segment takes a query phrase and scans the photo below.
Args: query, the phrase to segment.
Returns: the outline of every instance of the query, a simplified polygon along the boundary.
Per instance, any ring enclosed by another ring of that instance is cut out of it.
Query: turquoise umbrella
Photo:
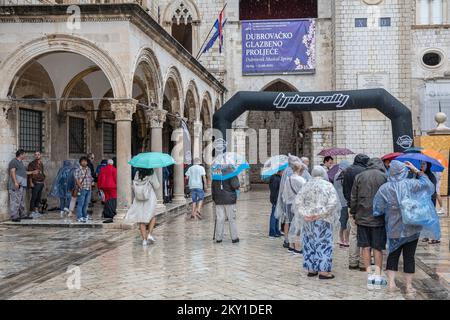
[[[169,155],[164,153],[156,152],[150,152],[146,153],[141,153],[132,158],[128,163],[132,166],[136,168],[143,168],[147,169],[152,168],[161,168],[169,166],[175,164],[175,160]]]

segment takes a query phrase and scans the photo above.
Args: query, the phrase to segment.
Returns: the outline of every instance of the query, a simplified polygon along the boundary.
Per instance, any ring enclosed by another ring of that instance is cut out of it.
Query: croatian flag
[[[227,21],[227,19],[223,20],[223,13],[224,11],[222,10],[219,15],[219,17],[215,22],[213,28],[215,28],[215,32],[204,48],[202,52],[202,53],[206,53],[214,44],[218,37],[219,39],[219,52],[222,53],[223,39],[223,28],[225,25]]]

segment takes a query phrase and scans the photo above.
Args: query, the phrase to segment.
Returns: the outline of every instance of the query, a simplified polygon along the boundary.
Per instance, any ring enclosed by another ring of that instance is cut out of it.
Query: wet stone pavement
[[[219,245],[212,241],[213,227],[212,204],[207,205],[203,221],[190,221],[185,215],[170,219],[156,229],[155,234],[157,242],[147,247],[142,246],[136,230],[52,228],[0,225],[0,299],[366,299],[387,299],[392,300],[415,299],[448,299],[448,289],[443,281],[448,260],[440,261],[441,254],[448,254],[448,244],[430,248],[422,243],[417,255],[431,259],[434,264],[429,265],[419,261],[414,285],[419,290],[416,296],[408,297],[400,293],[391,294],[383,290],[366,290],[366,273],[348,270],[347,250],[336,247],[333,260],[335,280],[309,279],[301,268],[302,257],[292,255],[282,248],[282,239],[270,240],[267,235],[270,207],[266,190],[256,190],[242,195],[238,203],[238,226],[241,243],[232,244],[226,227],[225,241]],[[404,287],[400,276],[398,286]]]

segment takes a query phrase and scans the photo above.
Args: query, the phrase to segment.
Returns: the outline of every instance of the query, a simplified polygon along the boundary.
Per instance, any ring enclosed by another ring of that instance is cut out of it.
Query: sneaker
[[[289,248],[289,243],[285,242],[283,244],[283,248]]]
[[[367,280],[367,287],[369,290],[373,290],[375,287],[375,275],[371,274],[369,274]]]
[[[442,208],[438,210],[437,213],[439,215],[445,215],[446,214],[444,209]]]
[[[143,240],[142,243],[143,246],[147,246],[148,244],[147,240]]]
[[[216,243],[222,243],[222,240],[216,240]]]
[[[20,218],[23,220],[29,220],[33,219],[33,216],[25,216]]]
[[[382,276],[377,275],[373,277],[375,278],[374,279],[373,288],[378,290],[386,288],[388,283],[387,284],[387,280]]]
[[[85,221],[84,218],[79,218],[78,217],[77,222],[82,223],[86,222]]]
[[[232,243],[238,243],[240,241],[238,237],[237,239],[232,240]]]
[[[88,216],[84,219],[89,220],[93,220],[92,216],[90,215],[86,215]]]
[[[149,240],[153,242],[157,241],[156,240],[156,238],[154,238],[150,233],[147,238],[147,240]]]
[[[11,219],[12,222],[21,222],[21,219],[19,218],[14,218],[16,219]]]
[[[62,210],[60,212],[60,217],[63,218],[64,218],[65,214],[65,212],[66,211]]]
[[[70,211],[66,206],[63,210],[64,212],[69,213],[70,213]]]

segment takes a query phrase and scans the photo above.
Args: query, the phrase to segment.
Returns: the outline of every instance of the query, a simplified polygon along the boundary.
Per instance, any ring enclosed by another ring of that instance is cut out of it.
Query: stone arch
[[[174,113],[177,112],[182,116],[184,112],[183,108],[184,102],[183,83],[180,72],[177,68],[173,66],[174,67],[170,67],[165,78],[164,92],[164,96],[168,98],[174,99],[174,98],[178,100],[174,108],[173,101],[170,101],[171,107],[169,111]],[[166,95],[171,95],[169,96]]]
[[[163,25],[168,33],[170,34],[179,41],[180,41],[176,33],[173,28],[178,26],[183,25],[188,28],[191,38],[191,42],[190,47],[185,46],[186,50],[196,54],[198,50],[199,44],[199,27],[201,20],[200,12],[197,6],[193,1],[189,0],[176,0],[167,5],[164,11],[163,16]],[[184,33],[187,29],[182,29]],[[179,43],[182,44],[183,40]]]
[[[278,85],[280,86],[284,86],[290,89],[288,90],[291,91],[299,91],[296,86],[285,80],[280,78],[278,78],[271,81],[261,88],[261,91],[268,91],[267,89]]]
[[[191,102],[194,104],[195,108],[195,116],[193,120],[199,120],[200,108],[200,101],[198,89],[196,84],[194,80],[191,80],[188,85],[187,89],[186,90],[186,99],[187,101],[188,97],[189,92],[192,96],[193,101]]]
[[[161,107],[162,103],[163,89],[163,82],[161,70],[159,62],[154,52],[150,48],[144,47],[140,49],[136,59],[133,65],[134,74],[136,74],[138,68],[142,65],[144,73],[145,80],[151,105]],[[133,83],[131,83],[131,91],[132,89]],[[149,87],[154,87],[153,90]]]
[[[212,106],[212,101],[211,94],[207,90],[203,95],[201,109],[201,114],[203,113],[205,108],[206,108],[208,115],[208,127],[211,128],[212,126],[212,117],[213,113]]]
[[[200,12],[197,6],[193,1],[189,0],[175,0],[170,3],[165,9],[163,14],[164,20],[165,23],[173,21],[172,20],[173,14],[178,7],[182,4],[188,9],[191,16],[193,22],[199,22],[200,20]]]
[[[113,58],[93,43],[83,38],[70,35],[55,34],[37,38],[29,42],[22,45],[13,52],[1,63],[0,68],[2,75],[0,82],[0,97],[7,97],[16,76],[25,65],[37,57],[50,53],[59,52],[69,52],[82,55],[93,62],[102,70],[109,81],[113,90],[115,98],[128,98],[129,92],[125,84],[123,73]]]

